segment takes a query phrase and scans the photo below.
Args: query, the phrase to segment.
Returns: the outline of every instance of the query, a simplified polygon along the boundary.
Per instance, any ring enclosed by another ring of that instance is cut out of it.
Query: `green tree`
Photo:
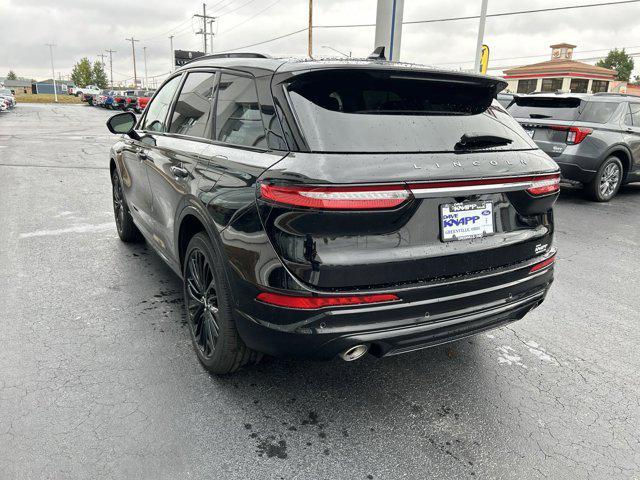
[[[72,71],[71,75],[71,79],[74,83],[76,85],[80,87],[84,87],[92,83],[93,79],[93,73],[91,64],[89,60],[85,57],[75,64]]]
[[[12,70],[11,69],[8,73],[6,78],[9,80],[17,80],[17,76],[15,72]]]
[[[108,81],[106,73],[104,69],[104,64],[99,61],[95,61],[93,65],[92,72],[92,83],[98,86],[103,89],[107,87]]]
[[[596,66],[617,70],[616,79],[622,81],[629,81],[632,72],[634,67],[634,62],[631,56],[626,53],[624,47],[621,51],[616,48],[610,51],[605,59],[601,60],[596,63]]]

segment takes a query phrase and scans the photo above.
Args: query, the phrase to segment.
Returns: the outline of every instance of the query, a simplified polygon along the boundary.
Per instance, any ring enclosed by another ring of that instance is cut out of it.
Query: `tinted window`
[[[537,87],[537,79],[529,79],[525,80],[519,80],[518,83],[517,89],[517,93],[520,93],[527,94],[535,91]]]
[[[176,76],[163,86],[154,99],[147,107],[144,121],[142,129],[157,132],[166,132],[166,123],[167,113],[170,107],[174,95],[179,85],[181,76]]]
[[[583,101],[579,98],[575,97],[543,97],[532,96],[528,97],[520,97],[510,106],[508,110],[511,115],[517,118],[550,119],[570,121],[579,120],[585,122],[606,123],[617,108],[618,104],[613,102]]]
[[[580,79],[574,78],[572,79],[571,80],[570,87],[570,91],[573,93],[587,93],[588,91],[588,83],[589,83],[588,79]]]
[[[516,121],[500,108],[492,107],[495,89],[474,79],[441,80],[430,75],[383,70],[379,71],[346,70],[317,71],[298,76],[286,88],[301,129],[310,148],[315,151],[348,152],[404,152],[453,151],[463,134],[476,134],[500,136],[512,140],[511,144],[491,147],[496,149],[531,148],[536,147]]]
[[[218,90],[218,99],[216,113],[216,140],[232,144],[262,148],[266,148],[266,139],[264,127],[262,122],[255,84],[252,78],[226,74],[221,74]]]
[[[593,80],[592,83],[592,93],[607,92],[609,83],[608,81],[597,80]]]
[[[554,92],[562,89],[563,78],[546,78],[542,80],[541,92]]]
[[[176,103],[172,117],[170,128],[170,132],[189,136],[205,138],[211,138],[209,133],[210,117],[210,112],[212,104],[214,82],[215,74],[206,72],[195,72],[188,75]]]

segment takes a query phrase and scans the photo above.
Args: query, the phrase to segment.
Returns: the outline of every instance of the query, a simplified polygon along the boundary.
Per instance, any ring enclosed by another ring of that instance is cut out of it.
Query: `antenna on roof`
[[[373,52],[367,57],[367,59],[372,60],[386,60],[385,53],[385,48],[384,46],[380,46],[375,48]]]

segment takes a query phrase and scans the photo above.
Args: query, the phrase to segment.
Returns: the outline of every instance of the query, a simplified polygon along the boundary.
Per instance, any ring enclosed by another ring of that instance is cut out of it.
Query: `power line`
[[[273,41],[288,37],[299,33],[307,31],[309,29],[306,27],[299,30],[292,32],[273,38],[263,41],[256,43],[238,47],[231,49],[226,49],[220,52],[213,52],[216,53],[229,52],[252,47],[272,42]]]
[[[254,2],[256,0],[248,0],[248,1],[241,5],[237,7],[226,12],[220,13],[219,12],[218,17],[224,16],[234,12]]]
[[[268,6],[242,21],[227,29],[222,32],[221,31],[219,35],[227,33],[244,24],[260,15],[278,3],[279,3],[283,0],[275,0],[274,2],[268,5]]]
[[[617,5],[622,4],[638,3],[640,0],[621,0],[617,1],[589,4],[555,7],[508,12],[504,12],[491,14],[487,14],[486,17],[500,17],[536,13],[587,8],[593,7]],[[434,23],[465,20],[480,19],[479,15],[467,16],[409,21],[403,21],[403,25]],[[346,28],[373,27],[377,25],[375,24],[358,24],[336,25],[319,25],[313,27],[315,28]]]

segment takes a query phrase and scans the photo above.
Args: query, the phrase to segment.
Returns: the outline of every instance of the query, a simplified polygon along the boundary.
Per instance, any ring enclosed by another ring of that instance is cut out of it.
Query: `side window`
[[[239,145],[262,148],[267,148],[265,131],[262,121],[255,83],[252,78],[223,73],[220,78],[218,89],[218,99],[216,113],[216,140],[223,142]]]
[[[154,99],[147,107],[145,118],[142,126],[142,130],[157,132],[166,132],[166,117],[176,90],[180,82],[181,76],[176,76],[163,86]]]
[[[640,127],[640,103],[630,103],[629,105],[631,114],[632,122],[633,126]],[[627,123],[630,124],[632,123]]]
[[[626,106],[624,119],[624,123],[627,125],[632,126],[633,124],[630,106],[632,105],[628,104],[625,104]]]
[[[210,114],[212,103],[215,73],[205,72],[194,72],[188,74],[177,101],[172,117],[169,132],[203,138],[210,138],[209,129]]]

